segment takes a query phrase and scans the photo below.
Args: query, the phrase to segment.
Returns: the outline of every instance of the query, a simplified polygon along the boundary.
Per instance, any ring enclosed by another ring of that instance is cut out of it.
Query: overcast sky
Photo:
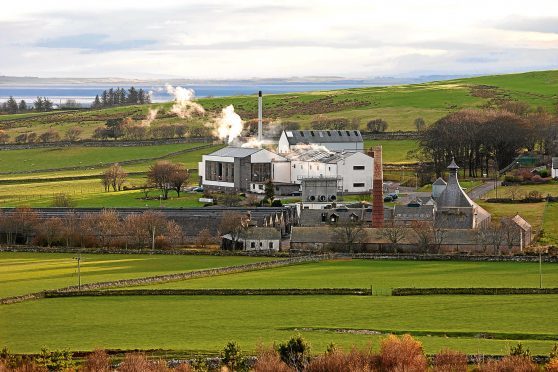
[[[260,77],[325,76],[358,77],[498,73],[558,68],[558,0],[507,1],[485,0],[410,0],[368,1],[348,0],[326,1],[300,0],[176,0],[143,1],[133,0],[59,1],[3,1],[0,13],[0,75],[54,77],[137,77],[222,78],[226,79]]]

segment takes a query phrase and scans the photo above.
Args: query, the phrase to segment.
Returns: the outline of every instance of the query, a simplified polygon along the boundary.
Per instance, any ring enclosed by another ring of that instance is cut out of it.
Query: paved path
[[[488,181],[481,185],[472,189],[468,192],[467,193],[469,197],[473,200],[477,200],[484,196],[486,194],[494,189],[496,184],[494,181]],[[501,181],[498,181],[496,185],[501,186]]]

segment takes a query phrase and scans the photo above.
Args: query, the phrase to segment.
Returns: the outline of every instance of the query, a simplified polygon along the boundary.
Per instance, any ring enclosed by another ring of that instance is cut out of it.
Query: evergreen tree
[[[51,111],[53,108],[53,103],[48,98],[44,97],[43,98],[43,110],[46,111]]]
[[[109,105],[109,96],[107,90],[104,90],[102,94],[102,100],[101,98],[102,106],[103,107],[108,107]]]
[[[132,104],[137,104],[139,101],[138,92],[133,86],[129,88],[128,92],[127,103]]]
[[[27,109],[27,104],[25,100],[21,100],[19,103],[19,107],[18,108],[20,112],[26,111],[28,108]]]
[[[37,98],[34,102],[34,107],[36,111],[43,111],[44,109],[44,105],[42,97],[37,97]]]
[[[112,106],[114,105],[116,101],[115,100],[115,93],[113,88],[110,88],[108,92],[108,106]]]
[[[95,109],[102,107],[102,104],[100,100],[99,95],[96,95],[95,98],[94,102],[92,104],[92,108],[97,108]]]
[[[141,104],[145,104],[146,102],[146,95],[143,89],[140,88],[138,92],[138,103]]]
[[[13,114],[17,113],[18,111],[18,105],[15,99],[11,96],[10,96],[6,103],[8,113]]]

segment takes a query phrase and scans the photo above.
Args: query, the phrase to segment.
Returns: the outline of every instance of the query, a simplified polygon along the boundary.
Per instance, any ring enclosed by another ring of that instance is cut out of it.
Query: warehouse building
[[[363,139],[360,131],[356,130],[298,130],[294,131],[283,131],[278,142],[278,153],[285,154],[290,152],[300,146],[321,146],[328,150],[338,152],[347,151],[360,152],[364,151]]]

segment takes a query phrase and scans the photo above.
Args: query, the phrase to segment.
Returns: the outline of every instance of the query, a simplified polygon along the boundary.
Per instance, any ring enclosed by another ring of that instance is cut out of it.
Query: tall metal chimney
[[[384,226],[384,211],[383,188],[383,175],[382,152],[382,145],[373,147],[369,153],[374,159],[373,168],[373,172],[372,209],[372,228],[380,228]]]
[[[257,138],[261,143],[263,135],[262,112],[262,92],[260,89],[258,96],[258,136]]]

